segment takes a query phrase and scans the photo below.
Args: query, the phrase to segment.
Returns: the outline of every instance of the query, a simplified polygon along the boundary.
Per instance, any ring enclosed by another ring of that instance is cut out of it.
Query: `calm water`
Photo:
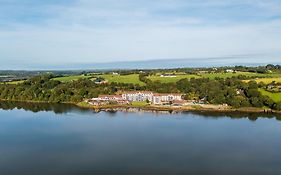
[[[182,174],[203,175],[207,174],[216,175],[224,174],[231,175],[244,174],[250,175],[281,174],[281,126],[280,117],[271,116],[238,114],[185,113],[177,114],[131,113],[124,113],[120,112],[114,113],[97,113],[87,110],[83,110],[67,105],[59,105],[12,103],[0,103],[0,175],[105,175],[109,174],[118,175]]]

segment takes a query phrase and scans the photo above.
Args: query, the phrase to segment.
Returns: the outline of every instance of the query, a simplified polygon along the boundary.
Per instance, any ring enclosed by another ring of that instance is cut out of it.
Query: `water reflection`
[[[85,112],[89,111],[89,110],[77,107],[77,106],[69,104],[48,103],[35,103],[17,102],[2,102],[4,101],[0,102],[0,109],[6,110],[21,109],[28,111],[37,112],[46,112],[50,111],[55,113],[56,114],[61,114],[73,111]]]
[[[276,120],[281,121],[281,115],[279,114],[256,113],[236,112],[219,112],[201,111],[195,111],[191,112],[182,112],[186,114],[191,113],[199,115],[206,118],[220,118],[225,117],[233,119],[238,119],[247,118],[251,121],[255,121],[259,119],[260,118],[266,118],[271,119],[275,118]]]
[[[62,114],[70,112],[89,113],[96,113],[94,110],[81,108],[71,104],[46,103],[37,103],[15,102],[7,102],[2,101],[1,103],[0,101],[0,109],[6,110],[21,109],[28,111],[37,112],[53,112],[56,114]],[[281,121],[281,114],[253,113],[231,112],[220,112],[200,111],[188,111],[184,112],[180,112],[183,114],[194,114],[199,116],[201,117],[218,119],[216,118],[225,118],[225,117],[233,119],[237,119],[246,118],[250,120],[251,121],[255,121],[259,119],[260,118],[266,118],[270,119],[274,118],[279,121]],[[111,115],[108,116],[114,117],[117,113],[115,111],[110,111],[107,113]],[[168,111],[164,113],[174,115],[172,111]],[[155,112],[156,113],[165,114],[160,112]],[[142,113],[141,110],[140,113]],[[154,115],[157,116],[159,115]]]
[[[235,175],[239,174],[256,175],[268,174],[273,175],[280,175],[281,169],[280,151],[281,143],[281,124],[275,120],[276,116],[265,116],[261,114],[253,114],[194,112],[187,112],[176,114],[148,113],[128,113],[122,112],[110,113],[102,112],[93,114],[93,111],[81,109],[71,105],[11,103],[0,103],[0,120],[0,175],[106,175],[184,175],[188,174],[197,175]]]

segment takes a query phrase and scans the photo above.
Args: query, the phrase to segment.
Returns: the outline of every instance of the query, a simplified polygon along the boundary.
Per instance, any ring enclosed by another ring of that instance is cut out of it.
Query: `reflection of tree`
[[[65,104],[47,103],[35,103],[17,102],[2,102],[4,101],[0,102],[0,109],[8,110],[17,109],[22,109],[27,111],[38,112],[47,111],[51,111],[57,114],[65,113],[68,112],[76,110],[81,111],[87,111],[87,110],[79,108],[73,105],[69,104]]]
[[[28,111],[36,112],[49,111],[59,114],[76,111],[80,113],[82,113],[95,112],[89,109],[80,108],[74,105],[69,104],[47,103],[38,103],[16,102],[9,102],[3,101],[1,102],[0,103],[0,109],[7,110],[18,109],[22,109]],[[184,114],[191,114],[195,115],[199,117],[210,118],[226,118],[236,119],[247,118],[252,121],[256,121],[259,118],[276,118],[276,120],[281,121],[281,115],[279,114],[256,113],[252,113],[232,112],[221,112],[199,111],[195,111],[189,112],[191,111],[187,112],[181,112]],[[111,115],[109,116],[115,116],[116,112],[115,110],[108,110],[107,113]],[[173,111],[169,111],[169,113],[173,114]]]
[[[259,118],[267,118],[271,119],[272,118],[276,118],[276,120],[280,120],[281,122],[281,116],[280,114],[276,114],[258,113],[252,113],[234,112],[219,112],[201,111],[194,111],[190,112],[182,112],[187,114],[189,113],[194,114],[200,116],[202,116],[206,118],[223,118],[228,117],[226,118],[236,119],[247,118],[252,121],[256,121]]]

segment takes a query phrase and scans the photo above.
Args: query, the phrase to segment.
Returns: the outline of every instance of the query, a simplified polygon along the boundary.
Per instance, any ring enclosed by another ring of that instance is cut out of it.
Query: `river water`
[[[83,110],[70,105],[32,104],[19,103],[8,103],[0,102],[0,175],[122,175],[164,175],[168,174],[215,175],[225,174],[230,175],[263,175],[281,175],[281,127],[280,116],[249,114],[187,112],[176,114],[154,113],[139,112],[133,113],[117,112],[113,113],[103,112],[96,113],[90,110]]]

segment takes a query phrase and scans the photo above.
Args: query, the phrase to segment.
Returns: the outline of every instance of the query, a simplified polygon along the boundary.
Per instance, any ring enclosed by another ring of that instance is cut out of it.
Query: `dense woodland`
[[[23,83],[17,84],[0,84],[0,99],[4,100],[25,101],[35,101],[63,103],[75,103],[80,102],[84,99],[89,98],[96,97],[100,94],[114,94],[119,91],[134,90],[149,90],[162,93],[175,92],[179,92],[186,94],[184,99],[191,100],[203,100],[208,103],[215,104],[227,104],[236,107],[263,107],[265,106],[272,109],[281,110],[281,102],[275,103],[269,97],[261,95],[257,88],[264,86],[263,84],[258,84],[254,81],[250,81],[249,83],[242,82],[238,77],[223,79],[218,78],[213,80],[207,78],[195,79],[183,79],[175,83],[162,83],[155,81],[151,81],[146,77],[150,74],[145,73],[139,75],[139,79],[147,85],[141,86],[133,84],[119,83],[95,84],[91,79],[80,79],[76,81],[68,82],[63,83],[59,81],[53,80],[55,76],[51,74],[40,75],[29,79]]]

